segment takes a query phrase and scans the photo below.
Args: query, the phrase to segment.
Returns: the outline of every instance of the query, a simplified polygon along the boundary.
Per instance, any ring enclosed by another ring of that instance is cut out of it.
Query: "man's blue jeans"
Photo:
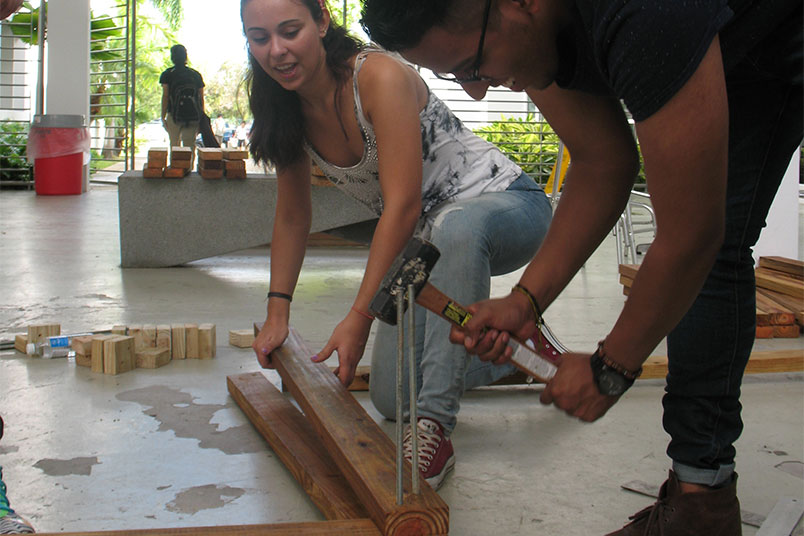
[[[441,254],[428,281],[457,302],[466,306],[489,297],[491,276],[511,272],[530,261],[544,238],[552,215],[549,201],[540,187],[524,173],[505,191],[483,194],[475,198],[448,204],[429,217],[431,229],[427,238],[440,250]],[[461,346],[451,344],[448,338],[451,324],[437,315],[417,305],[415,309],[415,337],[417,368],[418,415],[436,420],[444,426],[448,436],[454,428],[462,394],[466,389],[491,383],[516,371],[512,364],[497,366],[467,354]],[[377,329],[372,357],[370,390],[372,402],[382,415],[395,420],[397,326],[380,324]],[[404,369],[404,414],[408,416],[408,365]],[[407,336],[404,351],[407,360]]]
[[[667,451],[673,462],[674,470],[681,481],[714,486],[730,481],[734,466],[734,443],[742,431],[740,387],[755,335],[755,286],[752,249],[758,238],[773,199],[792,155],[802,141],[802,43],[801,10],[799,6],[798,14],[751,52],[726,77],[730,113],[728,178],[725,240],[705,284],[690,310],[668,337],[669,372],[664,400],[664,429],[672,436]]]

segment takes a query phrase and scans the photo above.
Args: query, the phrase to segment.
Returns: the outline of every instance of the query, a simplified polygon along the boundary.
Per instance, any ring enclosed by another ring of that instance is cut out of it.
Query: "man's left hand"
[[[584,421],[591,422],[600,418],[618,401],[619,397],[601,394],[593,377],[589,355],[568,353],[562,356],[562,361],[556,374],[543,391],[540,400],[543,404],[553,404],[570,415]]]

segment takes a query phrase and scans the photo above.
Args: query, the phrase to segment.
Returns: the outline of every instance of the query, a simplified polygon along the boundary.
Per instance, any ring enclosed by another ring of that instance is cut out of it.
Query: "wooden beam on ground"
[[[327,519],[359,519],[369,517],[365,509],[304,416],[289,400],[278,391],[262,373],[256,372],[227,377],[228,391],[254,426],[266,440],[280,459]]]
[[[753,352],[750,357],[745,372],[747,374],[790,372],[796,372],[804,370],[804,349],[785,350]],[[643,373],[639,379],[650,379],[665,378],[667,373],[667,356],[651,356],[643,365]]]
[[[410,494],[411,465],[405,462],[404,479],[406,490],[403,505],[396,505],[395,447],[393,443],[324,363],[313,363],[309,358],[315,353],[309,349],[296,331],[291,328],[288,338],[271,356],[274,364],[321,440],[384,536],[431,535],[443,535],[448,533],[449,507],[426,483],[422,482],[420,495]]]
[[[379,536],[380,534],[373,522],[367,519],[349,520],[252,525],[190,527],[155,529],[141,529],[87,532],[36,533],[40,536],[191,536],[330,536],[336,534],[355,536]]]
[[[765,268],[758,268],[755,270],[756,286],[791,296],[800,300],[804,300],[804,283],[793,276]]]
[[[759,262],[759,267],[766,268],[773,270],[786,273],[800,279],[804,279],[804,261],[776,256],[761,256]]]

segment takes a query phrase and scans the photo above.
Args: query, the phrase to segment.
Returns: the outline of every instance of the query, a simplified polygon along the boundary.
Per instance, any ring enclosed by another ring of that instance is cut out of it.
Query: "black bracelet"
[[[269,299],[273,297],[280,298],[284,299],[290,302],[292,302],[292,295],[280,292],[279,292],[272,291],[268,292],[267,297]]]
[[[531,305],[535,318],[538,327],[540,328],[542,323],[542,314],[537,302],[535,298],[529,290],[522,285],[518,283],[512,289],[512,291],[516,291],[521,293],[525,295],[528,299]]]

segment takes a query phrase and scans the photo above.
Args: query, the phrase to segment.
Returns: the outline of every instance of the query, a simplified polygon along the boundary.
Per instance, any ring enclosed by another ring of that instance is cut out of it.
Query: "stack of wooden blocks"
[[[199,158],[198,171],[201,176],[206,179],[218,179],[225,177],[228,179],[246,179],[246,163],[245,161],[248,156],[248,152],[244,150],[211,148],[198,148]]]
[[[164,174],[164,171],[167,166],[168,150],[167,148],[152,148],[148,150],[147,158],[147,162],[143,170],[143,178],[162,178]]]
[[[198,171],[201,176],[206,179],[221,179],[224,175],[224,169],[223,154],[221,149],[211,148],[199,148],[198,153],[199,157],[198,162]]]
[[[174,359],[210,359],[216,356],[216,325],[211,323],[197,324],[115,326],[110,333],[94,335],[78,336],[71,338],[71,348],[76,352],[75,365],[89,367],[94,372],[116,375],[138,368],[157,368],[165,365]],[[25,354],[27,342],[43,342],[47,337],[60,335],[60,324],[55,324],[29,326],[27,334],[15,335],[15,349]]]
[[[170,166],[165,169],[163,176],[167,178],[181,178],[187,175],[192,167],[193,148],[187,147],[171,147]]]
[[[240,149],[223,149],[223,157],[225,173],[225,177],[229,179],[246,179],[246,160],[248,157],[248,151]]]
[[[797,260],[774,256],[760,257],[758,267],[755,271],[756,279],[756,338],[798,338],[804,325],[804,262]],[[623,294],[628,295],[640,265],[624,264],[619,266],[620,282],[623,286]]]

